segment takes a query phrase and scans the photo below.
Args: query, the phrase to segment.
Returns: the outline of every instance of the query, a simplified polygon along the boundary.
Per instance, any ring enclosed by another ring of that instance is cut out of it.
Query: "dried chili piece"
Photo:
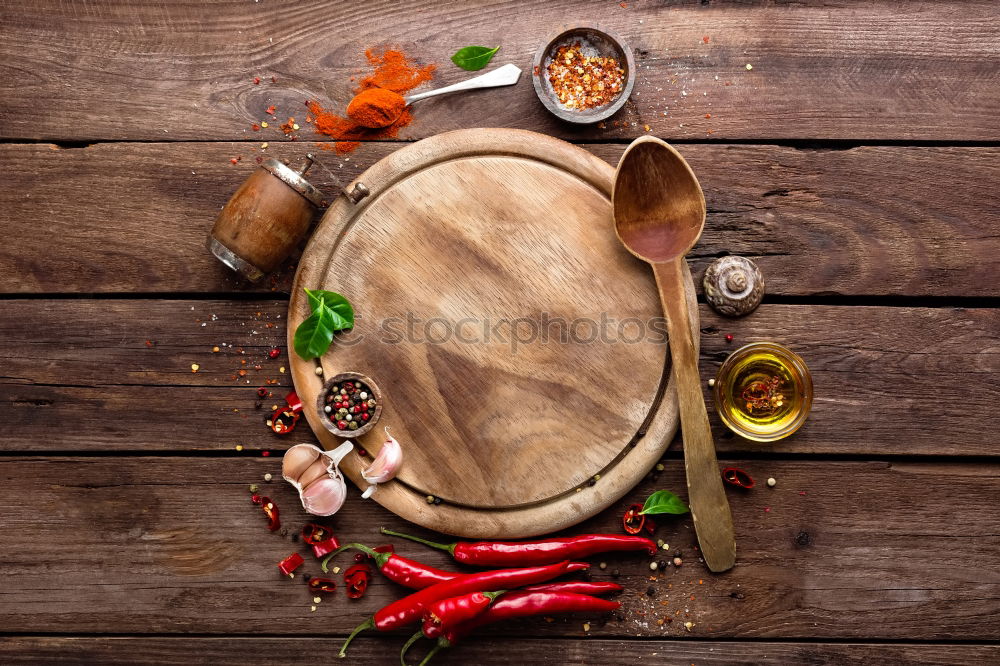
[[[308,523],[303,527],[302,534],[303,541],[311,546],[316,557],[321,558],[338,549],[340,545],[330,529],[321,525],[314,523]]]
[[[260,497],[258,496],[260,501],[254,501],[255,504],[260,504],[264,513],[267,517],[269,522],[268,527],[269,531],[277,531],[280,527],[279,511],[277,506],[269,497]]]
[[[302,556],[297,553],[293,553],[277,564],[279,569],[284,575],[291,576],[293,571],[304,563]]]
[[[750,489],[754,487],[755,483],[751,476],[741,469],[733,467],[728,467],[723,470],[722,475],[723,480],[731,485],[744,489]]]
[[[267,422],[267,424],[276,435],[283,436],[289,434],[294,430],[302,414],[303,405],[301,400],[294,391],[286,395],[286,406],[275,411]]]
[[[301,400],[297,395],[296,391],[293,391],[286,395],[285,399],[289,409],[295,412],[301,412],[303,408],[303,404]]]
[[[630,534],[635,535],[640,534],[643,530],[647,519],[646,516],[641,514],[643,507],[641,504],[633,504],[628,508],[623,517],[623,526],[625,531]]]
[[[301,416],[301,412],[297,412],[287,407],[283,407],[274,412],[268,422],[269,426],[274,433],[280,436],[286,435],[292,432],[297,424]]]
[[[365,594],[370,578],[372,571],[370,566],[365,563],[360,563],[352,566],[344,572],[345,592],[349,599],[356,599],[360,598]]]
[[[318,577],[314,577],[309,580],[308,586],[311,592],[316,593],[333,593],[336,589],[336,583],[333,579]]]

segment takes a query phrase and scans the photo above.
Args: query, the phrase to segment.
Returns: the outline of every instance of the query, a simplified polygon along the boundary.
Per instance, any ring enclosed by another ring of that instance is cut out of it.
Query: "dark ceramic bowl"
[[[381,392],[377,385],[368,377],[359,373],[351,372],[345,372],[334,375],[326,381],[317,399],[317,408],[321,421],[326,429],[337,437],[350,439],[359,437],[370,431],[379,419],[382,411],[383,397]],[[354,430],[342,430],[337,427],[337,422],[325,411],[327,394],[333,386],[347,380],[360,382],[370,389],[370,394],[376,401],[376,405],[368,422]]]
[[[584,26],[565,29],[552,37],[539,48],[533,61],[532,78],[537,96],[544,106],[554,115],[564,121],[581,124],[592,124],[608,118],[621,109],[628,99],[634,86],[636,76],[634,59],[628,46],[615,34],[605,29]],[[578,41],[584,49],[591,49],[601,56],[615,58],[624,72],[625,79],[623,89],[615,99],[607,105],[583,110],[570,109],[562,105],[555,94],[546,74],[547,69],[552,57],[561,46],[570,45]]]

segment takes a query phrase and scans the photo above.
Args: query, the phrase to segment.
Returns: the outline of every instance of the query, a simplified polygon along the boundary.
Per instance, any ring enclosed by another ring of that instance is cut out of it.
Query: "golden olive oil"
[[[765,441],[780,439],[799,428],[810,408],[812,387],[807,368],[801,358],[783,347],[769,343],[756,343],[742,348],[729,357],[721,369],[715,385],[716,403],[721,419],[735,432],[751,439]]]

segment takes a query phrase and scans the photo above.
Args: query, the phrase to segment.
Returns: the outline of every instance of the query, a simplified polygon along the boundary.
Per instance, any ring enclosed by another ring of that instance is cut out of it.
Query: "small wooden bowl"
[[[532,77],[535,91],[542,104],[554,115],[564,121],[580,124],[592,124],[608,118],[621,109],[628,99],[634,86],[636,76],[634,59],[628,46],[615,34],[603,28],[580,26],[565,29],[553,36],[542,45],[536,53],[533,64]],[[546,75],[546,69],[558,48],[580,40],[582,47],[593,47],[601,57],[614,57],[626,74],[623,89],[611,103],[604,106],[582,110],[569,109],[560,104]]]
[[[360,437],[371,430],[380,417],[382,410],[382,393],[376,384],[368,377],[359,373],[351,372],[344,372],[335,375],[326,381],[317,398],[317,408],[321,421],[325,428],[335,436],[347,439]],[[336,422],[325,410],[326,405],[325,398],[332,386],[347,380],[357,381],[367,386],[370,391],[370,396],[376,400],[376,405],[369,421],[355,430],[342,430],[337,427]]]

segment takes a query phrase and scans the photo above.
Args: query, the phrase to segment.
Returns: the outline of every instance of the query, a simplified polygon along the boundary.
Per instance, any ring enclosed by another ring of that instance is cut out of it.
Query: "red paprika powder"
[[[403,95],[422,83],[432,80],[436,65],[432,64],[421,66],[414,65],[401,49],[388,49],[379,54],[371,50],[366,51],[366,58],[375,68],[373,73],[362,79],[356,91],[359,97],[369,90],[380,90],[386,93],[375,93],[376,102],[385,104],[392,93],[396,94],[393,105],[403,104],[397,119],[386,127],[371,128],[349,117],[344,117],[326,110],[317,101],[306,102],[313,117],[313,123],[317,132],[337,141],[333,144],[321,143],[320,147],[345,155],[357,148],[362,140],[393,138],[398,135],[398,131],[412,122],[412,116],[402,100]],[[370,92],[362,101],[373,101]],[[383,110],[373,111],[380,116],[384,116]],[[394,112],[395,106],[389,105],[389,110]],[[367,121],[373,118],[360,118]]]

